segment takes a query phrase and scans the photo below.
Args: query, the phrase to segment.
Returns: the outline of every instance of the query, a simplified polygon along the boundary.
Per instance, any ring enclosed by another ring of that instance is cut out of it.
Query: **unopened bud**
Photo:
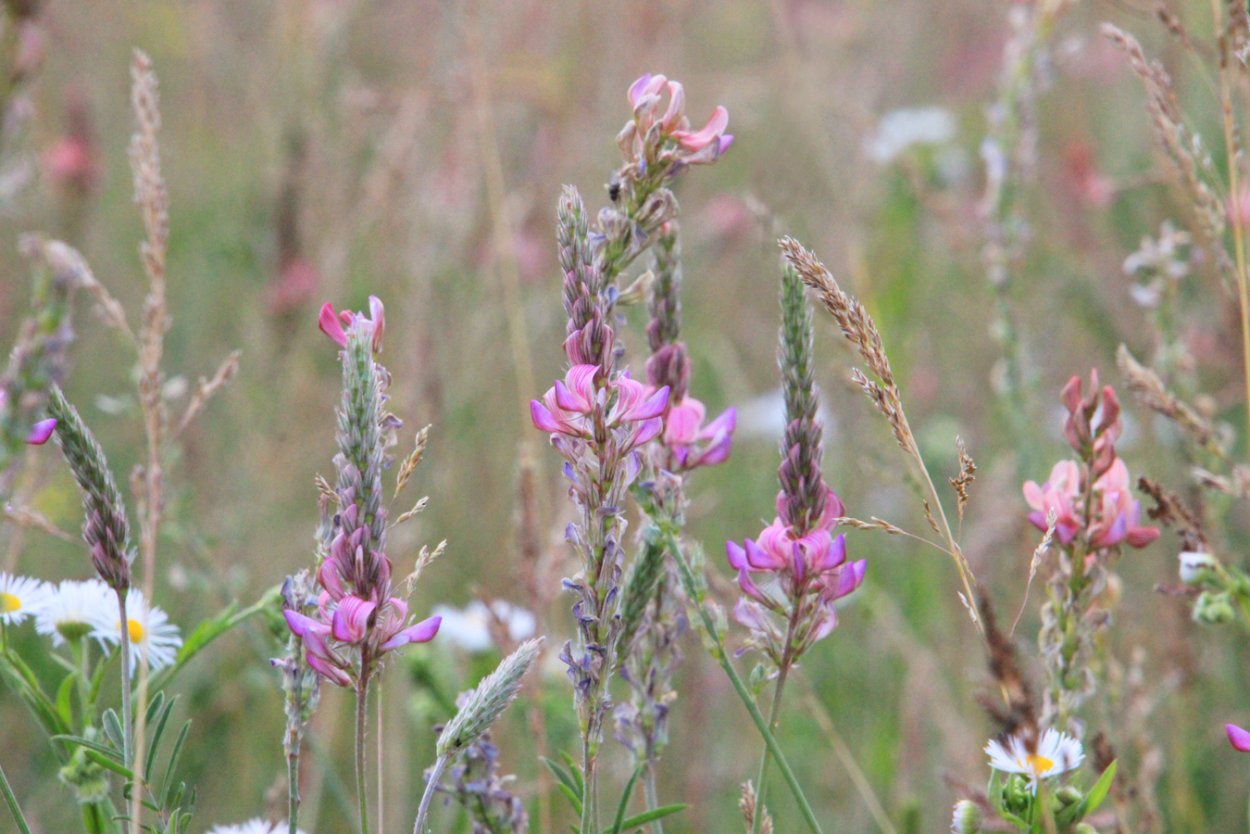
[[[1027,814],[1034,799],[1033,791],[1028,780],[1016,773],[1009,778],[1002,788],[1002,804],[1004,809],[1019,816],[1023,816]]]
[[[1235,617],[1235,612],[1227,593],[1219,592],[1204,591],[1198,598],[1195,604],[1192,616],[1195,622],[1206,625],[1220,625],[1230,623]]]
[[[1179,554],[1179,575],[1182,582],[1188,585],[1201,585],[1206,583],[1213,582],[1217,579],[1220,565],[1219,561],[1210,553],[1202,551],[1184,551]]]
[[[981,834],[983,817],[980,807],[975,803],[969,800],[961,800],[954,805],[950,834]]]

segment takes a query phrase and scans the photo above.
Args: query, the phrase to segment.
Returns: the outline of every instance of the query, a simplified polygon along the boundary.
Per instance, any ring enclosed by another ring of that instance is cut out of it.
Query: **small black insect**
[[[614,177],[608,185],[608,195],[611,202],[616,203],[619,199],[621,192],[621,182]]]

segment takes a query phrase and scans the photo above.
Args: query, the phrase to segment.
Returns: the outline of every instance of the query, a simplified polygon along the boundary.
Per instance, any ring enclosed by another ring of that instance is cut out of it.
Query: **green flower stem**
[[[21,811],[20,807],[4,772],[2,766],[0,766],[0,789],[3,793],[6,805],[17,824],[20,834],[31,834],[31,831]]]
[[[366,764],[366,742],[368,677],[366,671],[362,675],[357,691],[355,771],[359,808],[359,826],[360,834],[369,834]],[[362,671],[367,669],[368,658],[362,657],[361,663]],[[368,654],[365,650],[361,655]]]
[[[121,689],[123,728],[123,765],[138,771],[131,759],[132,737],[131,690],[130,671],[130,636],[126,605],[126,590],[117,590],[117,596],[119,611],[119,638],[121,666]]]
[[[775,687],[768,722],[769,731],[775,733],[778,726],[784,689],[792,664],[791,648],[793,641],[796,622],[793,614],[789,623],[784,652]],[[762,755],[756,783],[756,808],[752,823],[751,834],[759,834],[763,820],[770,759],[769,750],[766,748]]]
[[[666,527],[661,531],[667,547],[677,564],[684,588],[714,645],[713,655],[729,678],[740,699],[743,703],[771,755],[776,761],[784,779],[791,791],[810,830],[815,834],[824,834],[808,801],[780,746],[769,729],[765,719],[726,653],[722,636],[703,602],[704,596],[700,590],[692,569],[671,529]]]

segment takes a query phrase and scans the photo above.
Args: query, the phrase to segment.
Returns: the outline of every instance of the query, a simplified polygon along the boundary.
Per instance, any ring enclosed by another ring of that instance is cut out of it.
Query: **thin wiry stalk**
[[[126,767],[133,768],[137,775],[138,769],[131,757],[133,745],[132,732],[130,665],[130,636],[126,605],[126,591],[119,589],[116,593],[118,602],[119,614],[121,677],[121,709],[123,721],[123,761]]]
[[[422,797],[417,816],[414,822],[413,834],[423,834],[426,819],[431,801],[442,774],[449,761],[449,756],[445,755],[437,759],[429,777],[425,791]]]
[[[799,807],[805,822],[813,834],[822,834],[822,830],[809,803],[778,742],[769,728],[754,699],[734,667],[725,649],[723,636],[703,602],[704,598],[689,562],[671,529],[663,532],[665,542],[677,565],[683,586],[713,644],[712,654],[729,678],[736,692],[743,703],[769,751],[776,762]]]
[[[31,830],[26,821],[2,766],[0,766],[0,789],[3,793],[6,804],[18,827],[20,834],[31,834]]]
[[[356,705],[355,772],[358,801],[359,827],[360,834],[369,834],[368,815],[367,773],[366,754],[367,710],[368,679],[364,670],[368,669],[366,660],[362,658],[362,678],[356,692],[357,701]]]

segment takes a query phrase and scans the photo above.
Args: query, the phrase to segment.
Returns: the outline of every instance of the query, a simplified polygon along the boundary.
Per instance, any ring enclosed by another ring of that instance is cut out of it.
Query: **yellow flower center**
[[[18,611],[23,607],[20,598],[15,595],[4,592],[0,592],[0,614],[10,613]]]
[[[128,618],[127,625],[128,638],[130,643],[134,644],[138,644],[143,642],[145,635],[145,630],[143,624],[134,618]]]
[[[1039,775],[1053,768],[1055,763],[1052,760],[1040,755],[1034,754],[1029,754],[1026,758],[1029,767],[1035,775]]]

